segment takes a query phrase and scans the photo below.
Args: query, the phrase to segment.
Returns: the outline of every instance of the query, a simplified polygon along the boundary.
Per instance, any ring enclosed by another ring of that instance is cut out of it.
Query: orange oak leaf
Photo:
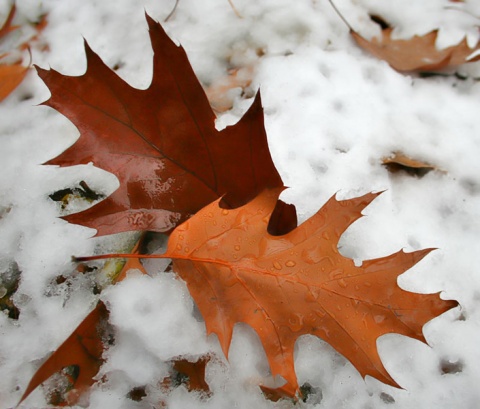
[[[456,45],[441,49],[436,48],[436,42],[438,34],[438,30],[434,30],[422,36],[415,36],[409,39],[393,39],[392,34],[393,28],[375,15],[372,19],[381,25],[382,29],[380,38],[374,37],[369,41],[353,30],[350,31],[352,36],[359,46],[366,50],[378,58],[386,61],[390,66],[398,71],[404,72],[413,71],[433,71],[456,66],[466,63],[480,60],[480,54],[475,55],[473,58],[469,58],[474,52],[480,50],[480,44],[477,43],[476,47],[472,49],[468,46],[466,38]]]
[[[21,63],[16,63],[14,64],[0,64],[0,101],[4,100],[24,79],[28,71],[29,67],[21,65]]]
[[[428,249],[407,253],[401,251],[386,257],[364,261],[361,266],[356,266],[352,260],[344,257],[338,251],[338,240],[348,226],[361,216],[361,211],[378,195],[372,193],[353,199],[338,201],[333,197],[313,216],[288,234],[281,236],[272,236],[267,231],[267,226],[281,189],[266,190],[246,205],[232,210],[222,209],[217,201],[207,206],[174,230],[169,239],[167,250],[163,257],[173,258],[174,269],[187,284],[189,290],[205,320],[208,334],[216,334],[227,358],[234,325],[239,322],[247,323],[256,331],[264,347],[273,376],[281,375],[287,383],[279,389],[284,395],[295,396],[299,389],[294,369],[294,344],[300,335],[313,334],[329,343],[352,363],[362,376],[370,375],[390,385],[398,386],[382,364],[376,345],[377,338],[388,333],[397,333],[426,342],[421,329],[427,321],[458,305],[456,301],[440,299],[439,294],[416,294],[405,291],[397,285],[397,276],[409,269],[432,250]]]
[[[108,198],[85,211],[64,217],[67,221],[97,229],[97,235],[118,233],[123,231],[144,230],[167,232],[210,202],[222,196],[224,207],[235,207],[249,201],[265,188],[284,186],[269,153],[263,118],[263,113],[259,92],[250,108],[237,124],[218,131],[214,125],[215,117],[204,91],[194,73],[183,48],[176,46],[160,25],[147,16],[151,41],[154,52],[152,84],[145,90],[132,88],[103,63],[86,43],[87,72],[79,77],[64,76],[53,70],[36,69],[53,94],[45,104],[56,109],[70,119],[80,131],[80,137],[75,144],[47,164],[68,166],[92,162],[97,166],[116,175],[121,186]],[[294,208],[282,206],[282,211],[288,216],[287,225],[296,217]]]
[[[80,395],[94,383],[94,378],[100,368],[102,362],[103,344],[101,338],[99,325],[108,319],[108,312],[104,304],[100,302],[64,342],[40,367],[35,373],[28,385],[18,404],[24,401],[34,389],[44,382],[54,374],[60,371],[64,368],[74,365],[78,374],[75,378],[71,380],[71,385],[74,389],[67,398],[67,403],[74,404]]]

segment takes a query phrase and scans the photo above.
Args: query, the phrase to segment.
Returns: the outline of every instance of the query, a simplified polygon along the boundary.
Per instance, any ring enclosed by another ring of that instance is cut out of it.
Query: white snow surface
[[[402,249],[438,248],[398,279],[401,288],[421,293],[441,292],[442,299],[458,299],[460,306],[429,322],[423,329],[428,345],[393,333],[376,341],[385,367],[403,389],[392,388],[370,377],[363,379],[351,364],[326,343],[313,336],[300,337],[296,345],[295,366],[300,385],[307,382],[317,390],[296,408],[478,408],[480,399],[480,107],[480,63],[467,64],[440,76],[422,78],[415,74],[401,74],[355,45],[347,28],[327,0],[233,0],[237,14],[227,0],[180,0],[174,15],[163,24],[170,36],[184,47],[201,83],[209,85],[226,75],[228,68],[251,65],[255,68],[248,98],[233,89],[234,106],[216,121],[219,128],[236,122],[252,102],[251,95],[261,88],[270,151],[288,190],[281,197],[297,206],[300,222],[312,215],[335,193],[339,199],[357,196],[370,191],[385,191],[363,212],[367,215],[348,228],[340,243],[341,253],[358,261],[385,256]],[[21,313],[17,321],[0,312],[0,409],[15,407],[35,370],[71,333],[96,303],[91,281],[75,273],[71,255],[90,255],[99,249],[114,251],[121,247],[122,234],[108,238],[92,238],[96,231],[61,220],[62,210],[48,195],[84,180],[94,189],[109,194],[119,185],[115,177],[91,165],[66,168],[41,165],[74,143],[79,132],[67,119],[49,107],[38,105],[49,97],[49,91],[32,69],[23,83],[0,105],[0,140],[2,169],[0,173],[0,272],[5,276],[16,263],[22,275],[14,300]],[[91,408],[158,408],[162,398],[169,408],[294,408],[291,400],[266,401],[257,384],[269,381],[268,365],[260,341],[251,327],[236,325],[228,362],[223,356],[215,336],[208,337],[184,283],[160,268],[145,276],[133,272],[128,279],[103,291],[100,297],[108,306],[117,341],[105,351],[105,362],[84,406]],[[173,8],[175,0],[17,0],[19,15],[32,20],[47,12],[48,24],[40,37],[49,49],[32,48],[33,63],[45,68],[51,67],[67,75],[82,75],[85,70],[84,38],[109,66],[119,65],[118,74],[135,88],[147,88],[152,78],[152,55],[144,12],[162,22]],[[465,35],[473,43],[478,37],[479,2],[354,0],[336,0],[336,5],[353,28],[368,38],[379,32],[368,13],[380,15],[396,27],[394,35],[403,38],[440,28],[439,47],[458,43]],[[210,397],[188,392],[183,386],[164,397],[157,386],[168,372],[168,362],[177,356],[194,359],[207,352],[218,356],[208,364],[206,376],[212,392]],[[380,161],[396,151],[438,167],[421,178],[387,171]],[[40,387],[20,407],[40,408],[49,406]],[[125,397],[136,386],[146,386],[148,395],[138,403]],[[71,277],[69,289],[54,282],[61,274]],[[0,0],[0,17],[5,19],[10,2]]]

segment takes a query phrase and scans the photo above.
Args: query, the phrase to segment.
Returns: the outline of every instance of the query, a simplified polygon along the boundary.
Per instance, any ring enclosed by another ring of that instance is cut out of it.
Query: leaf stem
[[[72,262],[82,262],[95,260],[115,258],[129,258],[133,259],[156,258],[171,258],[165,255],[159,254],[142,254],[120,253],[112,253],[108,254],[103,254],[99,255],[87,256],[80,257],[72,256]]]
[[[234,12],[238,18],[243,18],[243,16],[239,13],[234,4],[232,0],[228,0],[229,3]]]
[[[334,3],[333,0],[328,0],[328,2],[329,2],[336,13],[347,26],[350,30],[350,31],[355,32],[355,31],[349,23],[341,13]]]
[[[172,17],[176,10],[179,2],[179,0],[176,0],[175,4],[173,8],[169,14],[164,20],[164,22],[166,22]]]

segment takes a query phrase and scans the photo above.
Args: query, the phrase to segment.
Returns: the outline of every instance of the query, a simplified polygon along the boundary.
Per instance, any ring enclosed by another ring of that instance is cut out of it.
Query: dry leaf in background
[[[0,55],[0,101],[6,98],[23,80],[27,72],[28,68],[21,65],[21,61],[16,61],[12,63],[2,63],[1,60],[9,54],[7,52]],[[17,29],[17,27],[11,25],[16,11],[15,5],[12,5],[6,20],[0,30],[0,42],[11,32]]]
[[[254,69],[253,66],[248,66],[230,70],[226,76],[221,78],[208,87],[206,89],[206,93],[213,110],[219,113],[227,111],[233,107],[234,99],[236,94],[244,93],[246,88],[250,86],[252,79]]]
[[[358,45],[378,58],[386,61],[390,66],[398,71],[404,72],[413,71],[434,71],[452,67],[469,62],[479,61],[480,55],[471,58],[467,58],[476,51],[480,50],[480,44],[477,43],[476,48],[470,48],[465,37],[459,44],[439,50],[436,45],[438,30],[435,30],[422,36],[414,36],[413,38],[405,40],[392,38],[393,29],[379,17],[373,15],[372,20],[380,24],[382,29],[380,38],[374,37],[369,41],[356,32],[351,29],[351,34]]]
[[[35,28],[34,34],[25,39],[11,49],[0,51],[0,101],[4,100],[24,79],[29,69],[30,63],[26,66],[22,65],[22,59],[19,55],[12,56],[13,52],[28,49],[31,42],[37,39],[38,34],[42,31],[46,24],[46,19],[44,16],[38,24],[28,24]],[[8,15],[3,25],[0,29],[0,44],[13,32],[22,27],[12,25],[16,12],[15,4],[12,4]]]
[[[388,157],[382,158],[382,164],[387,168],[390,173],[395,173],[399,171],[404,171],[413,176],[421,177],[433,170],[437,170],[437,167],[427,163],[413,159],[404,154],[400,152],[396,152]]]

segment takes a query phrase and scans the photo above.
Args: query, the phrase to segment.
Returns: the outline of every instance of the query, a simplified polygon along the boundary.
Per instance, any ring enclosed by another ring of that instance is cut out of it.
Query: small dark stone
[[[20,101],[27,101],[32,99],[33,98],[33,94],[29,93],[27,93],[25,94],[20,97]]]
[[[317,387],[313,387],[310,383],[306,382],[300,387],[300,390],[303,402],[305,402],[309,404],[318,404],[322,401],[323,397],[323,394],[321,389]]]
[[[463,368],[463,362],[459,360],[453,362],[447,359],[443,359],[440,363],[440,370],[443,375],[450,374],[454,374],[462,372]]]
[[[121,68],[125,65],[125,63],[121,61],[118,62],[111,68],[115,71],[119,70]]]
[[[380,395],[380,398],[384,403],[391,404],[395,403],[395,399],[390,395],[384,392],[383,391]]]

